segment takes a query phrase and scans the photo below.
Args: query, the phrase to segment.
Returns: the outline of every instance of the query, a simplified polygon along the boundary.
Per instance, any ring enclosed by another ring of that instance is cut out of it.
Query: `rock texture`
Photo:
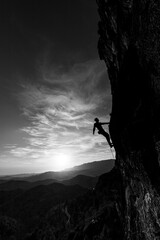
[[[122,188],[123,190],[121,203],[117,203],[119,207],[118,211],[119,215],[123,222],[124,239],[137,240],[148,239],[146,240],[160,239],[160,170],[159,166],[160,156],[160,1],[156,0],[97,0],[98,8],[100,19],[98,32],[100,36],[98,46],[100,59],[104,60],[106,64],[111,84],[112,98],[112,109],[110,125],[110,134],[116,150],[116,166],[120,171],[123,181]]]

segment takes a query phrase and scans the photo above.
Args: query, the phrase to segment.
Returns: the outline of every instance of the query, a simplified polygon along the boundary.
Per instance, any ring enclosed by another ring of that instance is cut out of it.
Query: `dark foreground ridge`
[[[75,167],[74,169],[76,176],[72,178],[72,174],[70,175],[70,179],[62,177],[63,181],[58,182],[53,171],[46,174],[38,175],[35,179],[35,175],[28,178],[23,179],[24,175],[17,179],[14,175],[12,179],[3,179],[0,185],[0,239],[6,240],[48,240],[46,239],[67,240],[75,238],[76,239],[84,239],[80,237],[91,237],[105,236],[107,230],[108,237],[114,234],[112,229],[109,228],[108,219],[112,218],[112,222],[117,221],[118,227],[120,223],[116,213],[115,196],[120,197],[120,184],[119,173],[113,168],[114,160],[99,161],[85,164]],[[98,180],[99,172],[103,173],[108,169],[108,173],[102,174]],[[92,231],[95,225],[96,222],[97,231]],[[119,226],[118,234],[120,234],[121,229]],[[78,173],[84,173],[87,175],[82,175]],[[108,213],[107,217],[105,217],[105,213]],[[61,177],[58,173],[57,178]],[[32,181],[37,179],[40,181]],[[110,173],[111,167],[113,169]],[[51,176],[55,178],[50,179]],[[115,214],[112,216],[112,212]]]
[[[66,240],[99,239],[108,239],[123,240],[122,222],[117,211],[120,207],[116,204],[121,202],[121,191],[122,179],[119,172],[115,167],[111,171],[100,176],[95,188],[83,188],[77,185],[71,186],[64,186],[63,184],[57,183],[50,184],[46,186],[38,186],[28,190],[0,191],[0,210],[1,214],[0,219],[0,239],[9,240],[15,239],[18,240]]]
[[[119,217],[117,210],[119,207],[116,202],[120,202],[121,190],[121,177],[119,173],[115,167],[108,173],[101,175],[97,184],[96,187],[88,191],[84,194],[74,199],[61,204],[57,205],[48,212],[41,222],[34,231],[26,236],[25,240],[40,240],[44,239],[63,240],[81,240],[86,239],[90,240],[95,239],[108,239],[123,240],[123,233],[122,229],[123,225]]]

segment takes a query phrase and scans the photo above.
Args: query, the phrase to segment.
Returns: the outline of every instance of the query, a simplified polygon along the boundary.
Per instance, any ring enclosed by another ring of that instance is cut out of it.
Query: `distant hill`
[[[39,174],[35,174],[31,175],[25,174],[18,175],[8,176],[3,177],[3,179],[0,178],[0,191],[10,191],[14,190],[19,189],[27,190],[40,185],[46,185],[57,182],[60,182],[66,185],[73,185],[77,184],[80,186],[87,188],[92,188],[96,184],[98,177],[99,176],[104,173],[108,172],[113,168],[114,164],[114,160],[102,160],[104,161],[100,161],[88,163],[81,165],[73,167],[75,168],[68,169],[64,171],[58,172],[47,172]]]
[[[69,179],[74,177],[78,175],[84,175],[94,177],[98,176],[102,174],[110,171],[114,166],[115,160],[111,160],[113,159],[109,160],[97,161],[84,164],[62,171],[58,172],[55,172],[51,171],[39,174],[35,174],[35,175],[23,178],[21,178],[21,179],[32,182],[45,180],[46,179],[54,179],[57,181],[61,181]]]
[[[58,182],[54,179],[47,179],[40,181],[32,182],[21,180],[16,180],[12,179],[14,180],[11,180],[7,181],[9,180],[4,181],[1,183],[0,184],[0,191],[11,191],[17,189],[23,189],[25,190],[30,189],[37,186],[42,185],[46,185],[56,182]]]
[[[115,164],[115,160],[113,159],[109,159],[111,160],[94,161],[94,162],[87,163],[77,166],[76,166],[73,168],[75,172],[79,172],[79,174],[81,174],[89,176],[98,176],[104,173],[110,172],[112,168],[113,168]]]
[[[37,186],[44,185],[48,185],[52,183],[56,183],[57,181],[54,179],[46,179],[44,180],[33,182],[17,180],[13,180],[5,181],[4,182],[0,184],[0,191],[11,191],[20,189],[27,190],[28,190]],[[93,188],[97,182],[98,181],[98,177],[93,177],[82,175],[77,175],[76,177],[66,180],[64,180],[58,183],[61,183],[65,185],[78,185],[85,188]]]
[[[18,179],[22,178],[20,179],[25,178],[30,176],[37,175],[34,173],[24,173],[26,174],[21,174],[7,175],[0,175],[0,183],[3,181],[12,179],[15,178],[13,179]]]
[[[73,178],[68,180],[62,181],[63,184],[68,185],[76,185],[76,184],[82,187],[87,188],[91,188],[95,187],[96,184],[98,180],[98,177],[93,177],[82,175],[77,175],[77,176]]]
[[[34,174],[19,174],[15,175],[1,176],[0,179],[0,183],[4,181],[13,179],[15,180],[28,181],[32,182],[45,180],[48,179],[53,179],[56,181],[61,181],[69,179],[74,177],[77,175],[83,175],[95,177],[100,175],[106,172],[108,172],[114,167],[115,161],[114,159],[109,159],[111,160],[107,160],[97,161],[91,162],[76,166],[72,168],[57,172],[51,171],[46,172],[37,174],[33,173]]]

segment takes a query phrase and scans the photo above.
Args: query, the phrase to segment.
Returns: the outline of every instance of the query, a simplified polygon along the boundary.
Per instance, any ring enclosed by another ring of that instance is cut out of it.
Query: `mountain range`
[[[74,205],[71,208],[70,213],[73,211],[72,215],[77,213],[80,217],[81,214],[78,206],[88,204],[86,210],[90,205],[90,201],[95,201],[94,190],[100,175],[111,171],[114,166],[114,160],[100,161],[84,164],[62,172],[48,172],[37,174],[7,176],[0,178],[0,239],[6,239],[8,240],[13,239],[17,240],[28,239],[26,237],[28,233],[32,235],[36,228],[41,228],[41,221],[45,221],[47,212],[52,215],[51,219],[54,219],[58,223],[57,227],[55,221],[53,225],[57,232],[63,219],[63,224],[67,221],[66,219],[68,215],[67,208],[69,201]],[[60,217],[60,221],[55,219]],[[36,239],[34,236],[30,239]],[[62,213],[62,219],[60,216]],[[37,239],[41,239],[38,236]]]
[[[93,187],[97,180],[100,175],[106,172],[108,172],[113,168],[115,160],[101,160],[103,161],[98,161],[87,163],[62,171],[58,172],[54,172],[52,171],[36,174],[28,174],[13,175],[0,177],[0,191],[2,190],[4,191],[18,189],[28,189],[41,185],[47,185],[52,183],[59,182],[65,185],[73,185],[77,184],[83,187]]]

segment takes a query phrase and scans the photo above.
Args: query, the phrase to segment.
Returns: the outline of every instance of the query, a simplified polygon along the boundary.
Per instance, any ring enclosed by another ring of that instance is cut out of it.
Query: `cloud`
[[[106,117],[110,110],[110,102],[111,98],[105,66],[100,62],[95,60],[75,65],[67,71],[57,71],[57,69],[46,69],[41,70],[41,76],[35,85],[24,82],[21,84],[22,90],[17,96],[23,115],[30,121],[30,125],[20,129],[25,135],[26,145],[25,147],[9,146],[10,152],[13,155],[17,157],[26,157],[34,159],[45,159],[55,155],[59,152],[68,152],[77,159],[86,161],[95,158],[107,158],[106,149],[107,145],[105,139],[98,137],[92,136],[93,120],[96,113],[103,118]],[[107,112],[106,105],[109,104],[109,108]]]

